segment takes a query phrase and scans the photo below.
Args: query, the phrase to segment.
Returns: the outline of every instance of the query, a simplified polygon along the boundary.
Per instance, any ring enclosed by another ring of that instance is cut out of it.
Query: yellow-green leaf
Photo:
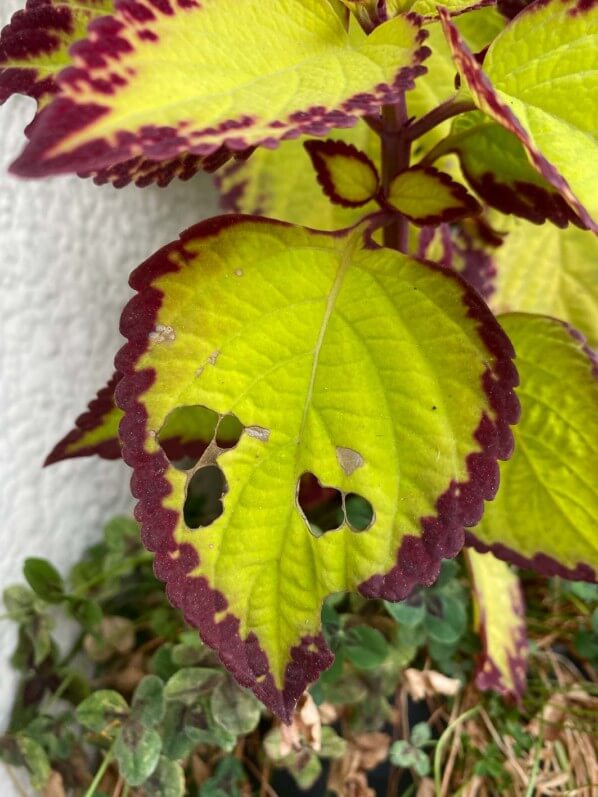
[[[279,141],[303,135],[325,135],[333,127],[351,126],[356,118],[376,111],[383,103],[396,100],[425,69],[421,64],[430,51],[421,45],[425,35],[415,17],[396,17],[355,46],[331,5],[321,0],[214,0],[121,0],[113,16],[97,20],[90,28],[89,38],[72,49],[74,67],[60,75],[60,94],[36,121],[28,147],[12,168],[19,174],[33,176],[69,171],[94,172],[138,156],[157,161],[171,160],[185,153],[207,157],[224,146],[235,152],[258,145],[275,146]]]
[[[416,166],[402,172],[393,179],[386,200],[389,205],[415,223],[422,226],[454,221],[459,218],[480,213],[482,209],[478,202],[470,195],[464,186],[452,179],[449,175],[431,167],[422,167]]]
[[[467,549],[467,559],[473,581],[474,621],[482,642],[483,653],[476,679],[476,685],[483,690],[492,689],[507,697],[521,698],[525,690],[527,663],[527,637],[522,590],[517,576],[506,563],[496,558],[490,553],[481,554],[472,549]]]
[[[348,208],[332,203],[322,190],[304,145],[304,140],[284,142],[274,151],[259,148],[248,160],[232,161],[217,172],[215,179],[221,195],[222,207],[226,210],[249,214],[256,214],[321,230],[329,231],[346,228],[357,222],[367,214],[378,209],[378,205],[373,201],[360,208]],[[335,139],[339,139],[365,152],[373,163],[378,165],[380,144],[378,137],[364,122],[360,121],[354,128],[334,131]]]
[[[515,452],[510,462],[501,466],[501,487],[495,500],[488,505],[483,519],[471,534],[472,543],[483,550],[489,548],[499,557],[543,572],[581,580],[595,580],[598,569],[598,538],[596,534],[596,519],[598,515],[598,411],[598,371],[596,358],[584,344],[582,338],[564,323],[547,317],[514,313],[502,316],[499,321],[515,346],[521,383],[518,393],[521,403],[521,420],[515,430]]]
[[[116,359],[124,377],[117,390],[117,401],[126,414],[120,428],[124,459],[135,469],[134,486],[145,545],[156,552],[156,573],[167,582],[167,594],[236,676],[281,717],[288,718],[305,685],[332,661],[321,634],[320,610],[326,594],[346,590],[397,600],[405,597],[416,582],[431,583],[437,575],[441,556],[454,555],[463,542],[463,526],[477,523],[484,503],[497,489],[496,457],[510,456],[510,425],[518,416],[509,343],[483,302],[456,275],[389,250],[364,248],[358,230],[326,234],[250,217],[226,216],[199,224],[149,260],[131,278],[138,293],[125,310],[121,326],[129,342]],[[160,447],[160,430],[173,409],[198,406],[238,418],[244,429],[237,446],[225,452],[213,444],[192,471],[175,470]],[[343,496],[358,495],[372,507],[370,526],[359,532],[344,519],[337,530],[323,533],[309,524],[298,487],[307,473]],[[224,482],[221,511],[212,522],[193,529],[184,522],[184,510],[194,478],[207,468],[218,468]]]
[[[598,156],[598,5],[570,0],[550,0],[531,4],[513,20],[493,42],[486,55],[483,70],[464,43],[446,12],[441,12],[444,28],[457,65],[479,108],[520,139],[532,164],[564,197],[587,226],[598,233],[598,193],[596,189],[596,166]]]
[[[496,313],[518,311],[550,315],[567,322],[584,334],[590,346],[598,349],[598,239],[590,233],[571,227],[561,231],[549,225],[537,226],[521,222],[515,225],[505,238],[504,244],[495,251],[496,276],[490,304]]]
[[[322,190],[332,202],[347,207],[362,207],[375,198],[379,189],[379,176],[375,165],[364,152],[349,144],[340,140],[328,140],[323,141],[311,140],[304,145],[310,157]]]

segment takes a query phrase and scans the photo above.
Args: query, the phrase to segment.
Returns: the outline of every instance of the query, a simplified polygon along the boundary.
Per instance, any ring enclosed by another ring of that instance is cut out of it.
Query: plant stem
[[[460,715],[450,724],[446,728],[438,741],[434,756],[434,779],[435,793],[436,797],[441,797],[441,774],[440,769],[442,761],[442,753],[451,735],[461,724],[474,715],[480,710],[480,706],[478,705]]]
[[[405,95],[403,94],[399,102],[393,105],[384,106],[382,110],[383,127],[381,135],[382,184],[383,192],[387,195],[392,181],[397,174],[409,167],[411,142],[406,134],[408,122]],[[384,246],[406,253],[408,244],[408,223],[406,218],[400,214],[395,214],[393,220],[384,229],[383,236]]]
[[[472,101],[468,100],[457,100],[455,95],[416,120],[406,128],[406,134],[410,142],[411,142],[422,136],[443,122],[457,115],[477,109]]]
[[[94,797],[97,789],[113,757],[113,744],[107,752],[90,785],[84,796],[85,797]]]

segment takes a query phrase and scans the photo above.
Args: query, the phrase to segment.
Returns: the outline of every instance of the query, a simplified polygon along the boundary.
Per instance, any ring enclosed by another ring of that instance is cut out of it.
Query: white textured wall
[[[21,181],[6,174],[7,166],[22,148],[23,129],[33,113],[33,102],[18,96],[0,108],[0,420],[2,443],[0,450],[1,519],[0,532],[0,589],[19,579],[25,556],[43,555],[65,570],[99,534],[103,522],[117,512],[130,509],[128,469],[120,462],[104,462],[96,458],[67,461],[42,470],[41,463],[53,444],[71,428],[73,420],[112,373],[113,356],[122,342],[117,331],[120,312],[129,295],[127,276],[132,268],[190,224],[216,212],[216,199],[208,178],[201,177],[163,189],[98,188],[89,181],[63,177],[40,181]],[[0,728],[5,720],[15,686],[7,662],[14,640],[8,623],[0,621]],[[0,0],[0,28],[23,1]],[[0,769],[0,794],[5,797],[12,795],[5,773]]]

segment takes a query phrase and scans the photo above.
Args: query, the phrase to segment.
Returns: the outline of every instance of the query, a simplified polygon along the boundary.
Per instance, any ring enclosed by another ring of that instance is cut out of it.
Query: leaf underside
[[[485,57],[483,70],[462,39],[446,12],[441,11],[442,23],[459,70],[480,109],[520,139],[533,166],[566,200],[588,228],[598,233],[598,195],[595,189],[595,166],[598,157],[598,5],[574,0],[550,0],[531,4],[510,23],[494,40]]]
[[[458,153],[464,176],[481,198],[491,206],[506,214],[517,215],[536,224],[542,224],[548,220],[561,229],[571,223],[584,227],[578,216],[562,196],[531,164],[519,139],[511,132],[480,112],[472,112],[460,116],[453,123],[451,134],[444,143],[443,150]]]
[[[495,500],[488,506],[481,522],[468,536],[472,544],[480,550],[491,550],[499,557],[522,566],[529,567],[547,575],[560,575],[566,578],[595,581],[598,570],[598,542],[595,525],[598,514],[598,488],[595,476],[598,471],[596,440],[598,435],[598,371],[596,357],[586,346],[581,336],[565,323],[547,317],[514,313],[501,316],[500,322],[515,346],[521,383],[518,393],[521,403],[521,420],[515,430],[515,452],[510,462],[501,466],[501,488]]]
[[[516,421],[519,407],[511,389],[516,381],[509,344],[482,301],[453,274],[386,249],[363,249],[356,230],[327,235],[251,217],[229,216],[199,224],[134,272],[131,285],[139,292],[123,314],[122,329],[129,342],[116,359],[124,377],[117,390],[117,401],[126,414],[120,428],[124,458],[135,470],[133,485],[144,544],[156,553],[156,573],[167,582],[167,593],[240,681],[285,720],[308,682],[332,661],[321,634],[320,608],[327,593],[357,589],[365,596],[402,600],[416,583],[431,583],[437,575],[441,557],[454,555],[463,543],[463,526],[477,522],[484,504],[496,491],[496,458],[510,456],[509,424]],[[227,451],[212,447],[192,472],[174,469],[159,446],[159,432],[172,411],[182,406],[201,407],[238,418],[244,429],[237,446]],[[374,509],[370,527],[359,533],[345,522],[335,531],[320,533],[308,524],[297,496],[302,475],[313,474],[321,485],[364,498]],[[183,520],[184,497],[196,470],[208,465],[219,467],[228,487],[222,498],[223,513],[210,524],[193,530]]]
[[[376,111],[384,102],[392,102],[426,70],[421,64],[430,51],[421,45],[426,35],[415,16],[394,18],[354,46],[332,6],[319,0],[246,0],[241,5],[235,0],[116,0],[114,16],[97,20],[90,26],[88,39],[71,48],[73,66],[60,74],[60,95],[40,114],[31,132],[31,142],[12,168],[18,175],[35,176],[64,172],[98,172],[137,157],[168,162],[185,154],[207,158],[224,147],[236,153],[257,145],[275,146],[281,141],[304,134],[325,135],[330,128],[351,126],[359,116]],[[201,51],[193,44],[202,41]]]
[[[473,581],[473,594],[477,628],[482,638],[483,652],[476,678],[476,684],[481,690],[491,689],[507,697],[521,698],[525,690],[528,648],[523,597],[519,579],[509,566],[489,553],[481,554],[470,548],[466,554]]]

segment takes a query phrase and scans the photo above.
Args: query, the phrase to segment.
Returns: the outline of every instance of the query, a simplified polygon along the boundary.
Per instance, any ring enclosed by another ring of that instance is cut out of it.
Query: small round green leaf
[[[185,775],[184,770],[180,763],[170,760],[164,756],[160,756],[157,766],[153,773],[143,784],[143,788],[145,797],[183,797],[185,794]]]
[[[384,660],[388,654],[388,643],[382,634],[374,628],[364,625],[350,628],[345,635],[343,647],[347,657],[356,667],[363,669],[370,669],[379,666]]]
[[[63,579],[54,566],[44,559],[32,557],[26,559],[23,570],[25,578],[35,593],[44,600],[50,603],[60,603],[65,597]]]
[[[207,668],[183,668],[171,677],[164,688],[164,697],[170,701],[178,701],[188,706],[192,706],[203,696],[210,693],[220,682],[224,676],[221,671]]]
[[[230,678],[226,678],[215,689],[212,694],[210,705],[213,716],[217,723],[228,732],[237,736],[249,733],[257,726],[260,716],[260,704],[252,693],[240,687]]]
[[[88,697],[76,708],[76,718],[84,727],[97,732],[102,732],[109,725],[115,721],[121,721],[128,716],[129,710],[127,702],[118,692],[111,690],[99,690]]]
[[[147,675],[141,680],[136,689],[133,697],[131,709],[131,718],[137,721],[145,727],[149,727],[157,725],[163,718],[165,710],[165,706],[164,689],[162,680],[155,675]]]
[[[138,786],[145,782],[153,773],[158,763],[162,744],[160,736],[156,730],[144,727],[137,723],[129,720],[121,729],[114,746],[114,754],[118,764],[121,775],[130,786]]]
[[[465,608],[462,602],[451,596],[442,595],[431,600],[423,624],[427,633],[431,639],[444,645],[451,645],[458,641],[465,629],[467,620]]]

